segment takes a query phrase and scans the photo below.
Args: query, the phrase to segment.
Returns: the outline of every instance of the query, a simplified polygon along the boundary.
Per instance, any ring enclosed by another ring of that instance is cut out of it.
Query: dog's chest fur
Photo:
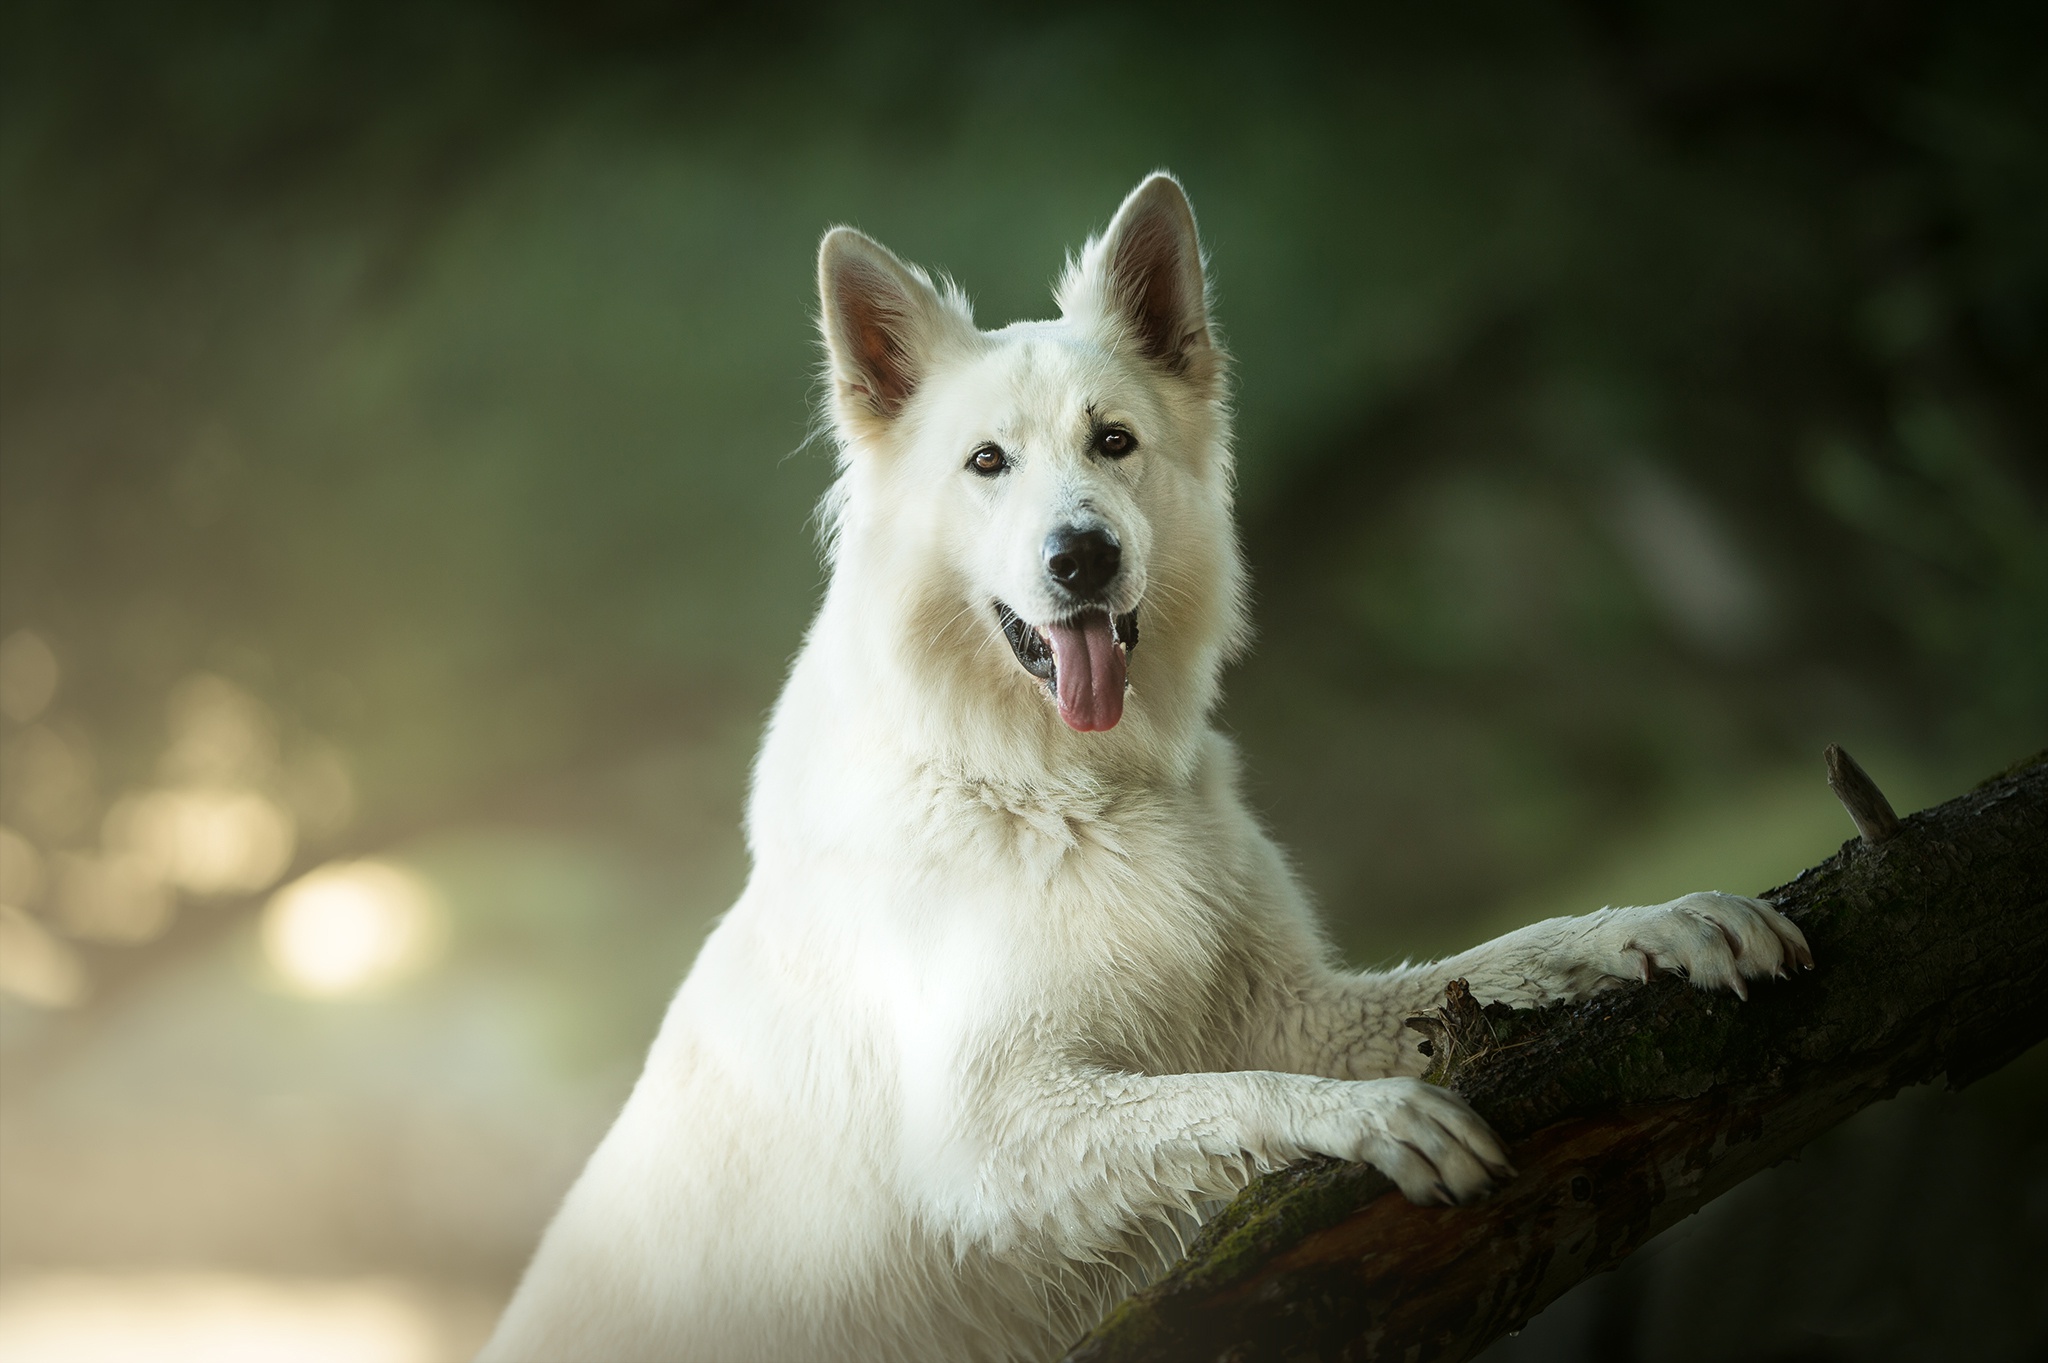
[[[932,1046],[912,1043],[904,1053],[953,1068],[951,1082],[970,1083],[978,1070],[1021,1045],[1058,1052],[1074,1062],[1147,1073],[1175,1073],[1238,1067],[1247,1002],[1264,971],[1259,924],[1247,921],[1243,832],[1250,823],[1231,792],[1198,781],[1161,786],[967,776],[925,764],[914,769],[864,824],[853,858],[825,857],[815,868],[824,888],[854,880],[875,890],[866,911],[838,935],[873,1006],[898,1032],[945,1040],[943,1062]]]

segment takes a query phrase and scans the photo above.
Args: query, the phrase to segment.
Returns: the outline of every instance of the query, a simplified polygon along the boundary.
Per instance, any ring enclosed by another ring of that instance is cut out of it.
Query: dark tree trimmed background
[[[507,1289],[548,1210],[622,1095],[666,997],[745,872],[736,826],[749,751],[820,583],[808,518],[830,466],[812,431],[811,252],[824,226],[850,220],[967,286],[985,323],[1044,313],[1060,261],[1147,169],[1174,168],[1199,210],[1238,371],[1242,521],[1258,593],[1259,645],[1231,678],[1228,711],[1256,796],[1360,964],[1445,951],[1537,915],[1784,881],[1851,832],[1814,770],[1824,743],[1851,747],[1903,813],[1947,798],[2048,741],[2048,28],[2034,4],[1498,4],[1254,14],[1250,7],[667,6],[639,3],[23,3],[0,16],[0,1224],[0,1337],[66,1273],[113,1293],[151,1273],[215,1269],[254,1284],[382,1277],[453,1357]],[[2048,1074],[2033,1054],[1958,1097],[1920,1091],[1872,1109],[1560,1301],[1490,1359],[2036,1358],[2048,1345]],[[407,967],[319,997],[278,962],[272,893],[323,867],[372,858],[420,895]]]

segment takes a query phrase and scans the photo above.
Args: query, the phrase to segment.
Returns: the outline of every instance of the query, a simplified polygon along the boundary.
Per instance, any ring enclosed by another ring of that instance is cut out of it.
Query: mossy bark
[[[1858,839],[1768,896],[1803,928],[1818,961],[1813,972],[1753,985],[1747,1002],[1668,979],[1542,1010],[1483,1009],[1456,994],[1420,1023],[1437,1058],[1431,1078],[1461,1092],[1511,1143],[1520,1176],[1483,1205],[1455,1210],[1413,1206],[1373,1169],[1331,1160],[1309,1161],[1258,1179],[1206,1228],[1183,1261],[1114,1311],[1068,1355],[1069,1363],[1163,1363],[1167,1360],[1466,1360],[1589,1275],[1614,1267],[1654,1235],[1867,1105],[1942,1074],[1955,1087],[1996,1069],[2048,1035],[2048,764],[2040,755],[1955,800],[1907,818],[1880,844]]]

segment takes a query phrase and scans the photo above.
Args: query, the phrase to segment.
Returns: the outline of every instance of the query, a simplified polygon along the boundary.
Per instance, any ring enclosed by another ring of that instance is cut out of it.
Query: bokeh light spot
[[[41,854],[29,840],[10,828],[0,826],[0,901],[24,907],[32,906],[40,892],[44,876]]]
[[[123,1277],[60,1273],[17,1280],[0,1289],[0,1358],[28,1363],[296,1363],[441,1363],[459,1356],[422,1296],[390,1281],[289,1281],[226,1273],[165,1273]]]
[[[0,712],[19,723],[26,723],[39,716],[54,698],[60,678],[60,669],[54,652],[40,636],[30,630],[18,630],[0,641]]]
[[[82,1000],[86,989],[84,970],[74,951],[24,911],[10,904],[0,903],[0,991],[44,1008],[70,1007]]]
[[[152,941],[168,929],[176,911],[176,900],[162,880],[134,857],[112,856],[99,857],[59,854],[56,919],[71,937],[95,941],[136,944]]]
[[[295,989],[317,996],[340,996],[372,989],[425,967],[437,953],[443,933],[443,915],[436,895],[417,875],[389,863],[367,860],[324,866],[278,891],[266,908],[261,931],[268,960]]]
[[[103,838],[111,852],[128,857],[169,883],[200,896],[252,891],[268,888],[287,869],[296,846],[295,820],[274,801],[253,790],[231,787],[188,787],[152,791],[123,797],[107,815]]]
[[[15,735],[0,754],[0,800],[4,800],[10,819],[47,842],[62,842],[76,835],[87,820],[94,802],[94,762],[84,735],[74,729],[63,733],[46,724],[35,724]]]

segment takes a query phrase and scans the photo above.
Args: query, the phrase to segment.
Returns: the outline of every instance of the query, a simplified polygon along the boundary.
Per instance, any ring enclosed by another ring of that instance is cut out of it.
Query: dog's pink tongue
[[[1107,614],[1091,612],[1076,624],[1048,626],[1054,654],[1059,708],[1063,722],[1080,732],[1106,731],[1116,726],[1122,715],[1127,672],[1126,655],[1113,639]]]

